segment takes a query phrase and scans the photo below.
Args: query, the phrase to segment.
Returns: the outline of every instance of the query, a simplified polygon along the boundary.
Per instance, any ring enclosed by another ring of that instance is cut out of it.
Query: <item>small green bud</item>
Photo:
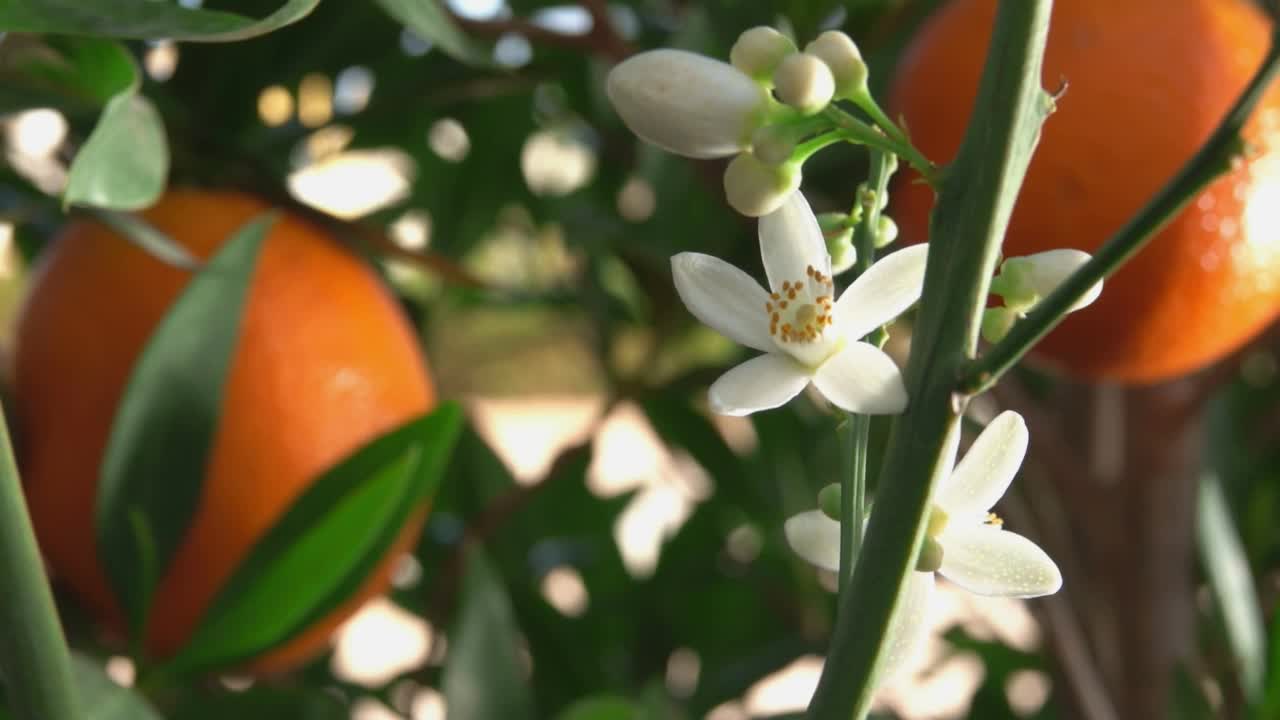
[[[915,569],[921,572],[935,572],[941,568],[943,557],[943,548],[936,540],[931,537],[926,537],[922,545]]]
[[[820,228],[824,234],[835,233],[851,228],[857,223],[857,216],[851,216],[847,214],[839,212],[825,212],[819,213],[816,217]]]
[[[752,138],[752,151],[759,160],[768,165],[779,165],[790,160],[797,144],[786,129],[778,126],[765,126],[756,131]]]
[[[831,234],[824,233],[828,252],[831,259],[833,276],[844,272],[853,267],[857,259],[857,250],[853,243],[853,227],[848,227],[842,231]]]
[[[982,336],[988,343],[997,343],[1006,336],[1019,317],[1019,313],[1007,307],[992,307],[984,310],[981,327]]]
[[[896,241],[899,233],[898,227],[894,221],[889,216],[881,215],[878,219],[875,235],[875,246],[877,249],[885,247]]]
[[[991,284],[991,292],[1003,298],[1005,307],[1019,314],[1026,314],[1040,299],[1040,295],[1037,291],[1032,263],[1025,258],[1020,257],[1007,259],[1001,266],[1000,272]]]
[[[730,50],[730,63],[747,75],[760,82],[769,82],[774,72],[785,57],[798,51],[792,40],[772,27],[758,26],[744,31]]]
[[[727,166],[724,177],[724,187],[728,203],[737,211],[749,217],[759,217],[771,213],[783,204],[800,186],[801,176],[799,165],[791,163],[779,165],[768,165],[763,163],[750,152],[744,152],[735,157]]]
[[[773,76],[773,80],[777,96],[780,101],[794,108],[804,115],[813,115],[825,108],[831,101],[835,91],[835,81],[828,66],[815,56],[804,53],[796,53],[788,56],[779,64]]]
[[[833,76],[836,97],[848,99],[869,94],[867,85],[868,69],[855,43],[843,32],[832,30],[824,32],[806,46],[805,52],[818,58],[827,65]]]
[[[833,483],[826,486],[819,492],[818,499],[819,509],[828,517],[839,522],[841,518],[841,504],[842,498],[840,485],[837,483]]]

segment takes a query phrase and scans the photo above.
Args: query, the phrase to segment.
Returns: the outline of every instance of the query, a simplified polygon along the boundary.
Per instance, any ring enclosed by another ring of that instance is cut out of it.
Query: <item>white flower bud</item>
[[[626,125],[641,138],[671,152],[693,158],[725,157],[747,148],[753,133],[765,120],[768,100],[767,91],[732,65],[682,50],[660,49],[638,54],[617,65],[609,74],[607,85],[608,96]]]
[[[834,78],[836,97],[850,98],[867,93],[868,69],[855,43],[843,32],[833,30],[824,32],[806,46],[805,52],[818,58],[828,66]]]
[[[831,71],[826,64],[815,56],[804,53],[797,53],[788,56],[780,63],[773,76],[774,84],[779,100],[795,108],[805,115],[811,115],[820,111],[830,103],[835,91],[835,82]]]
[[[758,217],[769,214],[781,206],[788,197],[799,188],[802,177],[797,164],[766,165],[752,154],[743,152],[731,161],[725,171],[724,186],[728,202],[735,210],[749,217]]]
[[[1001,268],[1002,283],[998,284],[1007,303],[1024,313],[1031,306],[1051,293],[1079,268],[1091,259],[1090,255],[1082,251],[1068,248],[1047,251],[1027,256],[1012,258],[1004,262]],[[1100,280],[1078,301],[1067,311],[1072,312],[1088,306],[1098,298],[1102,291],[1103,284]]]
[[[792,40],[775,29],[767,26],[759,26],[744,31],[730,50],[730,60],[733,66],[755,79],[767,82],[783,59],[797,50]]]

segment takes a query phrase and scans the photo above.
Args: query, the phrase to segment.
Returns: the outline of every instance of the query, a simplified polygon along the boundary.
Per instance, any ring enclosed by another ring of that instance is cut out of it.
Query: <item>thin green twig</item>
[[[1111,275],[1140,250],[1202,190],[1231,168],[1232,162],[1245,151],[1241,132],[1258,102],[1262,99],[1280,70],[1280,29],[1273,34],[1269,52],[1248,86],[1208,141],[1169,183],[1127,224],[1102,246],[1092,258],[1013,327],[1005,338],[962,369],[957,388],[963,393],[976,394],[988,390],[1044,336],[1060,323],[1072,306],[1098,282]]]
[[[887,135],[881,130],[858,119],[833,103],[823,111],[823,115],[845,133],[850,141],[858,143],[896,155],[902,158],[920,173],[931,186],[938,187],[938,169],[913,146],[899,130],[893,136]]]

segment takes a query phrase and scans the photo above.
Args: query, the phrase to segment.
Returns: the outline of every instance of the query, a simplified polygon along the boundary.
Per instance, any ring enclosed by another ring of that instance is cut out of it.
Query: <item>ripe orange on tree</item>
[[[1263,12],[1247,0],[1065,0],[1054,4],[1042,80],[1051,91],[1067,81],[1069,87],[1047,123],[1014,212],[1004,250],[1006,258],[1065,246],[1095,251],[1188,161],[1225,115],[1265,56],[1271,27]],[[1258,108],[1245,134],[1255,153],[1193,200],[1140,254],[1108,281],[1099,302],[1070,316],[1036,348],[1035,356],[1079,378],[1132,382],[1160,381],[1199,369],[1240,347],[1280,313],[1280,88],[1273,88]],[[903,56],[890,92],[893,114],[903,116],[913,141],[934,162],[950,161],[959,146],[974,102],[997,0],[951,0],[926,22]],[[933,193],[923,185],[901,181],[893,196],[894,214],[908,243],[926,239]]]
[[[431,409],[436,399],[416,334],[374,272],[318,228],[297,217],[282,214],[263,244],[246,301],[239,341],[231,359],[220,422],[213,440],[199,504],[188,530],[156,592],[145,637],[150,653],[163,658],[179,649],[246,553],[318,474],[381,433]],[[60,233],[38,267],[19,319],[13,372],[21,471],[38,540],[53,570],[114,629],[124,625],[96,555],[93,514],[97,480],[112,421],[133,366],[155,326],[192,276],[147,254],[101,224],[76,221]],[[208,258],[240,226],[268,208],[262,201],[239,193],[177,189],[142,215],[199,258]],[[410,520],[388,557],[351,600],[288,643],[250,662],[252,672],[279,672],[308,658],[323,646],[334,628],[370,597],[387,590],[392,560],[412,545],[426,515],[423,511]]]

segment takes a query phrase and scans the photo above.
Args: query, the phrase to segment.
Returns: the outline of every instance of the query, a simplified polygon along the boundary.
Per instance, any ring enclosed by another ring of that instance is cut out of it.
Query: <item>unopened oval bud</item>
[[[823,33],[805,47],[805,52],[818,58],[827,65],[833,75],[835,87],[835,96],[848,99],[867,93],[868,69],[856,45],[849,36],[839,31],[831,30]]]
[[[804,53],[797,53],[788,56],[780,63],[773,76],[775,89],[779,100],[806,115],[811,115],[820,111],[830,103],[835,91],[835,82],[831,71],[826,64],[814,56]]]
[[[730,58],[732,65],[756,80],[765,82],[769,81],[781,61],[787,56],[797,51],[792,40],[775,29],[767,26],[758,26],[747,30],[742,33],[731,49]]]
[[[840,521],[841,517],[841,504],[842,498],[840,485],[837,483],[833,483],[826,486],[819,492],[818,499],[819,507],[823,514],[833,520]]]
[[[1090,254],[1079,250],[1066,248],[1052,250],[1008,260],[1005,264],[1020,263],[1024,269],[1024,276],[1032,291],[1042,298],[1050,294],[1072,274],[1091,259]],[[1070,313],[1092,304],[1101,294],[1104,285],[1100,280],[1079,300],[1068,309]]]
[[[752,152],[761,162],[771,165],[778,165],[789,161],[797,145],[785,128],[771,125],[767,125],[756,131],[752,138]]]
[[[898,227],[894,221],[889,216],[881,215],[878,219],[875,235],[875,248],[882,248],[891,244],[897,239],[899,231]]]
[[[794,192],[799,188],[801,177],[798,165],[791,163],[779,165],[768,165],[763,163],[751,153],[744,152],[733,159],[725,169],[724,186],[728,202],[735,210],[749,217],[760,217],[776,210]]]
[[[693,53],[671,49],[659,49],[638,54],[617,65],[609,74],[607,85],[608,96],[626,125],[641,138],[671,152],[693,158],[726,157],[747,148],[754,131],[764,122],[768,102],[767,91],[731,65]]]

